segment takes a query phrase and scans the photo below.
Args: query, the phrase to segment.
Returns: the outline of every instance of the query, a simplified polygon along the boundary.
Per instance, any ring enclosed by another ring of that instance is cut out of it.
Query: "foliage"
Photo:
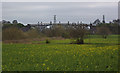
[[[23,31],[15,27],[10,27],[6,29],[3,29],[2,32],[2,39],[5,40],[15,40],[24,39],[26,37]]]
[[[64,37],[65,38],[69,36],[69,35],[66,31],[64,27],[59,24],[60,25],[53,25],[52,28],[46,29],[43,31],[43,34],[47,35],[49,37]]]
[[[46,44],[49,44],[50,42],[50,40],[46,39]]]
[[[27,36],[27,38],[36,38],[41,37],[39,31],[38,33],[37,29],[30,29],[29,31],[25,32]]]
[[[96,26],[99,27],[106,27],[110,29],[108,30],[110,30],[112,34],[119,34],[120,25],[117,23],[102,23]]]
[[[111,33],[109,29],[110,28],[104,27],[98,27],[97,30],[97,34],[102,35],[102,37],[106,39],[109,34]]]
[[[20,28],[25,27],[23,24],[19,23],[15,24],[3,24],[3,27],[1,28],[5,29],[11,27],[15,27]]]
[[[35,29],[30,29],[29,31],[25,32],[24,32],[19,28],[11,26],[11,27],[6,28],[8,29],[3,29],[2,34],[3,39],[2,37],[3,41],[8,40],[18,40],[25,39],[38,38],[42,38],[40,37],[45,36],[41,33],[37,31],[39,30]]]
[[[83,40],[86,34],[87,30],[86,28],[80,25],[76,26],[69,27],[71,28],[69,30],[71,38],[73,38],[77,39],[76,42],[78,44],[83,44],[85,42]]]

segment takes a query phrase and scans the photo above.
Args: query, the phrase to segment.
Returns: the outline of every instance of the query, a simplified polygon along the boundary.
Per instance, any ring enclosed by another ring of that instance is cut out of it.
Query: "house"
[[[97,25],[101,23],[102,22],[98,19],[96,19],[93,23],[93,25]]]

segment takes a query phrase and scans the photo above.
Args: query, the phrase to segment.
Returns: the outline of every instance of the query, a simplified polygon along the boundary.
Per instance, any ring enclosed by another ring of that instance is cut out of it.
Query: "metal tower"
[[[56,24],[56,15],[54,15],[54,24]]]
[[[103,21],[101,22],[105,23],[105,16],[103,14]]]
[[[39,23],[38,21],[38,25],[39,27]]]

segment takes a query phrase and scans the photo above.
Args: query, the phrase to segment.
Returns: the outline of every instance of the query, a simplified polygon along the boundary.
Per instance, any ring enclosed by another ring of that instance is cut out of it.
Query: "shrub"
[[[32,29],[28,31],[27,30],[26,34],[28,38],[36,38],[40,37],[40,35],[36,29]]]
[[[86,28],[81,26],[82,25],[77,25],[79,26],[73,26],[69,28],[69,30],[71,38],[77,39],[76,40],[76,42],[74,43],[79,44],[84,44],[84,37],[85,37],[87,33],[87,29]]]
[[[64,27],[60,25],[53,25],[52,28],[45,29],[43,32],[46,36],[51,37],[62,37],[66,38],[70,36],[69,35],[66,31]]]
[[[6,29],[3,29],[2,34],[2,40],[17,40],[26,38],[26,37],[25,33],[21,30],[15,27],[10,27]]]
[[[101,35],[102,37],[106,39],[107,37],[111,32],[108,27],[106,27],[100,26],[102,27],[98,27],[97,30],[97,34]]]
[[[51,43],[50,42],[47,38],[46,43],[47,44]]]

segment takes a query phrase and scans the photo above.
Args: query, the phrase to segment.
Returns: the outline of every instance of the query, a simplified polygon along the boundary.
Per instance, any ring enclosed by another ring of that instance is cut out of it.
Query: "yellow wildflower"
[[[43,63],[43,66],[45,66],[45,63]]]
[[[49,67],[47,67],[47,70],[49,70]]]

